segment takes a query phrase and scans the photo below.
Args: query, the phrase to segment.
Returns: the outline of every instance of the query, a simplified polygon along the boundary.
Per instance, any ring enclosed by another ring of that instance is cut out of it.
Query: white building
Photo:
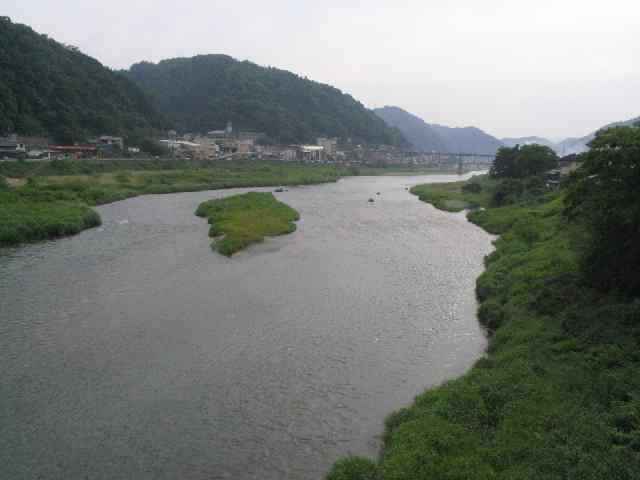
[[[325,155],[329,156],[333,156],[336,154],[337,150],[338,139],[336,138],[319,137],[317,140],[317,144],[323,147]]]

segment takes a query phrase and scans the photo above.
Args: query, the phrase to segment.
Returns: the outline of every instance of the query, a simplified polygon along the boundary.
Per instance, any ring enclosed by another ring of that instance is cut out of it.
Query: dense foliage
[[[455,153],[495,154],[497,150],[502,144],[498,139],[475,127],[467,127],[455,128],[434,124],[428,124],[422,119],[397,107],[386,106],[373,111],[390,126],[398,128],[404,136],[416,149],[429,152],[433,151]]]
[[[286,234],[295,231],[296,227],[294,222],[300,219],[297,211],[285,204],[277,200],[273,194],[268,192],[249,192],[244,194],[207,201],[200,204],[195,215],[207,218],[210,225],[209,237],[222,237],[211,245],[220,253],[228,257],[252,244],[262,242],[265,236],[273,236]]]
[[[584,259],[583,266],[589,280],[596,287],[606,290],[616,289],[634,295],[640,295],[640,127],[616,127],[600,132],[590,144],[591,150],[583,156],[584,162],[571,181],[567,201],[567,215],[576,222],[586,224],[590,233],[588,251]]]
[[[552,149],[547,146],[533,144],[521,146],[517,145],[511,148],[507,147],[501,147],[497,152],[494,163],[490,172],[491,176],[499,178],[522,178],[543,173],[558,166],[558,156]]]
[[[134,65],[125,74],[151,96],[160,110],[173,120],[180,131],[201,132],[225,128],[228,121],[233,122],[234,128],[262,132],[281,143],[315,142],[316,137],[329,136],[375,144],[400,144],[404,141],[398,131],[389,127],[371,111],[350,96],[333,87],[309,80],[283,70],[262,67],[247,61],[240,62],[226,55],[203,55],[190,58],[180,58],[165,60],[157,64],[144,62]]]
[[[389,416],[385,423],[384,445],[378,462],[360,460],[354,465],[342,460],[331,473],[340,479],[378,478],[382,480],[493,479],[564,479],[599,480],[605,478],[628,480],[640,478],[640,304],[614,294],[604,295],[584,282],[581,267],[583,237],[589,233],[577,225],[568,224],[564,215],[564,191],[555,190],[499,207],[492,207],[492,190],[501,184],[497,179],[480,179],[481,192],[463,191],[461,181],[454,186],[428,185],[418,188],[422,198],[434,198],[446,206],[448,200],[467,199],[482,207],[469,212],[469,220],[502,237],[495,242],[496,249],[486,260],[486,269],[477,282],[477,293],[480,303],[479,318],[491,333],[488,355],[478,361],[467,375],[419,395],[413,404]],[[438,193],[428,193],[428,188],[435,188]]]
[[[111,71],[92,58],[80,52],[77,48],[66,46],[35,32],[27,26],[13,23],[3,16],[0,20],[0,134],[12,132],[24,135],[51,136],[60,142],[83,141],[88,135],[109,134],[126,134],[135,128],[148,130],[165,127],[166,123],[146,98],[139,88],[123,76]]]

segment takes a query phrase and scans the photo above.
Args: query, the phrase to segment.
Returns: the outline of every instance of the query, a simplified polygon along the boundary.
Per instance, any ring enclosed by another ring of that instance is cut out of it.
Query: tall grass
[[[0,193],[0,246],[7,246],[32,241],[42,240],[79,233],[82,230],[100,225],[101,221],[99,215],[86,205],[71,202],[59,201],[34,201],[26,199],[18,198],[11,194]]]
[[[270,193],[249,192],[249,193],[218,199],[211,200],[200,204],[196,211],[196,215],[207,218],[211,226],[209,234],[212,237],[223,237],[211,244],[222,254],[228,256],[255,243],[262,242],[265,236],[273,236],[286,234],[295,231],[296,227],[295,223],[299,218],[299,212],[279,201]]]

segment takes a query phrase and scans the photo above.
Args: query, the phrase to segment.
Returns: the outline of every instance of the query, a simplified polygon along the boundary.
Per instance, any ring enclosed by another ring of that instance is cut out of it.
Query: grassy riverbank
[[[393,480],[429,479],[631,479],[640,477],[640,303],[612,293],[597,292],[587,285],[579,271],[586,232],[564,219],[563,192],[523,195],[519,201],[496,208],[496,184],[485,177],[481,192],[463,191],[463,183],[414,187],[414,192],[424,199],[449,210],[462,209],[462,203],[485,208],[471,211],[468,219],[491,232],[503,234],[496,242],[496,250],[486,258],[486,269],[477,282],[480,321],[486,326],[491,336],[487,354],[464,376],[419,395],[411,405],[390,415],[385,422],[384,447],[377,462],[353,457],[337,462],[328,477],[332,480],[376,479]]]
[[[295,221],[299,220],[299,214],[296,210],[277,200],[272,193],[264,192],[249,192],[244,194],[202,202],[196,211],[196,215],[207,218],[211,226],[209,236],[214,238],[222,237],[211,245],[220,253],[228,257],[252,244],[262,242],[265,236],[276,236],[293,232],[296,228]]]
[[[11,245],[72,234],[99,224],[99,216],[88,207],[108,203],[139,195],[196,191],[228,188],[312,184],[337,181],[347,171],[331,166],[313,166],[264,162],[202,163],[195,162],[142,160],[133,162],[115,161],[94,162],[88,161],[15,162],[0,162],[0,175],[11,180],[0,181],[0,245]]]

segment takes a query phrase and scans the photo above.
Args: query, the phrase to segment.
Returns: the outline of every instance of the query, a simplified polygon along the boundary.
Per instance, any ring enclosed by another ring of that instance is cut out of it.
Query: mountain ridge
[[[498,148],[503,146],[499,140],[476,127],[471,126],[465,127],[450,127],[437,124],[429,124],[419,117],[399,107],[393,106],[386,106],[372,110],[390,126],[398,128],[409,142],[416,148],[423,151],[436,151],[454,153],[495,154]]]
[[[174,122],[179,131],[200,132],[223,128],[229,120],[239,129],[259,131],[280,143],[296,143],[313,141],[320,136],[347,138],[363,143],[405,145],[406,141],[398,130],[389,126],[353,97],[332,86],[304,78],[294,73],[272,67],[264,67],[248,61],[239,61],[227,55],[211,54],[167,59],[157,63],[140,62],[121,72],[150,95],[155,107]]]

